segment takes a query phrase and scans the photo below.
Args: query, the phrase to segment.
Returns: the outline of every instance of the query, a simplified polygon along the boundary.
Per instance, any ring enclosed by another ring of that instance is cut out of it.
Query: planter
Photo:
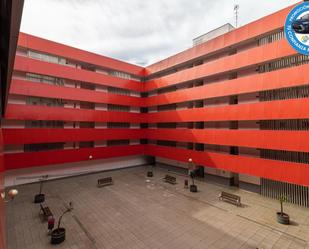
[[[36,195],[35,195],[34,199],[34,203],[41,203],[45,201],[45,194],[38,194]]]
[[[193,193],[197,192],[197,186],[192,184],[191,186],[190,184],[190,192],[195,192]]]
[[[281,224],[289,225],[290,224],[289,215],[285,213],[277,212],[277,222]]]
[[[147,173],[147,177],[153,177],[153,172],[152,171],[148,171]]]
[[[65,239],[65,228],[61,228],[57,229],[54,229],[51,234],[51,244],[58,244],[62,243]]]

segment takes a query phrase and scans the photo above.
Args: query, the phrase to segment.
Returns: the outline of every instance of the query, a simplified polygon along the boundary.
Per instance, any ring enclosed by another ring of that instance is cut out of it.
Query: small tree
[[[58,223],[57,229],[59,230],[62,218],[64,215],[65,214],[73,210],[72,201],[71,203],[70,201],[69,206],[62,214],[59,218]]]
[[[196,193],[197,191],[197,187],[194,182],[195,172],[195,167],[196,167],[194,162],[193,162],[192,158],[189,158],[188,161],[188,170],[189,176],[191,179],[192,180],[192,184],[190,186],[190,192]]]
[[[188,162],[188,166],[189,174],[192,180],[192,185],[194,185],[194,180],[195,174],[194,172],[195,168],[195,164],[191,158],[189,158]]]
[[[284,195],[282,195],[278,198],[280,203],[281,209],[281,210],[280,214],[283,215],[283,203],[288,201],[288,197]]]
[[[43,194],[42,193],[43,183],[43,179],[38,180],[40,181],[40,184],[39,195]]]
[[[192,181],[192,185],[194,185],[194,178],[195,176],[193,171],[192,170],[190,174]]]
[[[48,175],[44,175],[39,179],[40,183],[40,187],[39,194],[42,194],[43,184],[43,183],[46,179],[47,181]]]

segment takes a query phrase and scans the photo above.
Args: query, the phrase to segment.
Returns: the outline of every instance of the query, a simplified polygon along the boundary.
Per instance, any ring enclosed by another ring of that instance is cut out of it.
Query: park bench
[[[45,220],[47,220],[49,216],[53,216],[53,215],[49,207],[47,206],[43,207],[43,206],[44,205],[40,204],[40,213],[42,212],[44,219]]]
[[[113,183],[113,181],[112,177],[108,177],[104,178],[98,179],[98,187],[102,187],[110,185],[114,184]]]
[[[219,199],[223,201],[229,202],[238,206],[241,206],[241,200],[240,196],[239,196],[229,193],[222,191],[220,195],[219,194]]]
[[[167,175],[163,178],[165,182],[172,184],[176,184],[176,177],[170,176],[171,175]]]

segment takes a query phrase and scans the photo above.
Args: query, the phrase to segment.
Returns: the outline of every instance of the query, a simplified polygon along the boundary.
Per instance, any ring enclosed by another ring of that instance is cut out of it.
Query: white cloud
[[[152,1],[136,0],[26,0],[24,8],[21,30],[27,33],[90,51],[141,65],[149,64],[181,51],[191,46],[192,39],[212,29],[229,22],[234,23],[233,6],[236,2],[229,0],[158,0]],[[252,21],[297,2],[297,0],[284,1],[280,0],[264,1],[237,0],[240,5],[239,16],[239,21],[242,25]]]

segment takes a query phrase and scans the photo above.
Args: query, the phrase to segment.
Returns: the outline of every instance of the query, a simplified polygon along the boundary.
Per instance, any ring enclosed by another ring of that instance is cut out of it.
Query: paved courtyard
[[[285,205],[285,211],[291,215],[292,225],[287,226],[276,223],[275,214],[279,207],[279,203],[274,200],[265,198],[256,194],[201,181],[196,181],[200,192],[192,193],[182,187],[185,176],[175,174],[178,184],[172,185],[161,181],[168,170],[156,167],[154,171],[154,178],[146,179],[146,167],[136,167],[127,169],[69,178],[47,182],[44,186],[46,201],[44,205],[48,205],[57,218],[69,201],[73,202],[74,210],[63,218],[62,226],[67,229],[66,240],[63,244],[55,246],[50,245],[50,238],[47,234],[47,224],[42,221],[39,215],[39,205],[33,203],[33,197],[37,192],[39,188],[38,184],[31,184],[17,187],[19,194],[17,199],[7,205],[7,240],[9,249],[43,249],[47,248],[86,249],[122,248],[124,249],[147,248],[190,249],[188,248],[214,249],[227,248],[231,249],[242,248],[276,248],[280,249],[291,248],[309,248],[309,209],[289,204]],[[243,207],[238,207],[218,200],[218,195],[222,190],[234,192],[242,197]],[[114,180],[114,185],[102,188],[96,188],[97,179],[105,176],[112,176]]]

